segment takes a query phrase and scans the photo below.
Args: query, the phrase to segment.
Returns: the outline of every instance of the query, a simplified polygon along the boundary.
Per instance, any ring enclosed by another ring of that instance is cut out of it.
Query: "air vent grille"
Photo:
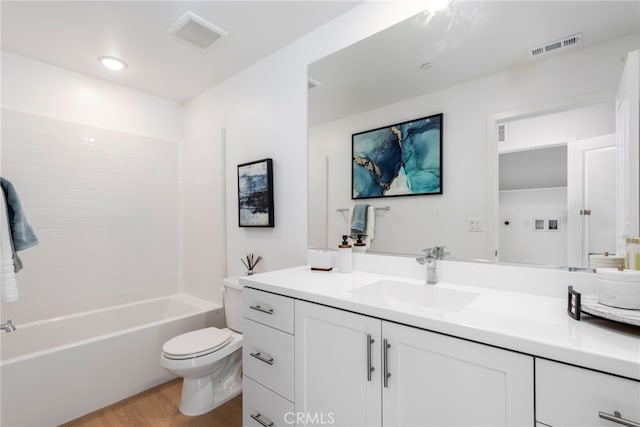
[[[505,123],[503,124],[498,124],[497,127],[497,142],[500,143],[506,143],[507,141],[507,124]]]
[[[531,58],[538,57],[551,52],[559,49],[571,47],[577,45],[581,42],[582,38],[582,33],[578,33],[564,38],[547,43],[541,46],[537,46],[528,50],[527,55]]]
[[[201,49],[205,49],[222,36],[226,36],[228,33],[220,28],[209,22],[203,18],[189,11],[188,11],[177,20],[169,29],[169,34],[181,41]]]

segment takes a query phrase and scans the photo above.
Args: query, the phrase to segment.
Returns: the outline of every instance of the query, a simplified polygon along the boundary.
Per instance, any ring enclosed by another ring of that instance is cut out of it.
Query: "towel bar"
[[[389,205],[384,207],[375,207],[374,209],[377,211],[389,211],[390,209]],[[339,208],[335,210],[338,212],[347,212],[350,210],[347,208]]]

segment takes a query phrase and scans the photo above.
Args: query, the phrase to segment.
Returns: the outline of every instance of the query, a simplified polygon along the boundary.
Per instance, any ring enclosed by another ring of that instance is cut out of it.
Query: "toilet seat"
[[[232,336],[228,329],[220,329],[213,327],[209,327],[179,335],[167,341],[162,348],[163,355],[168,359],[179,360],[195,358],[212,353],[226,346],[231,340]]]

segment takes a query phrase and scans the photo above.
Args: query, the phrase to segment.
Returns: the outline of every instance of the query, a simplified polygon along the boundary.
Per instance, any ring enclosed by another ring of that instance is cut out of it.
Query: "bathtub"
[[[159,365],[161,347],[169,338],[184,332],[210,326],[224,326],[224,314],[221,306],[183,293],[170,296],[132,303],[26,324],[16,324],[18,330],[11,333],[0,333],[0,373],[1,391],[0,426],[55,426],[79,417],[174,378]]]

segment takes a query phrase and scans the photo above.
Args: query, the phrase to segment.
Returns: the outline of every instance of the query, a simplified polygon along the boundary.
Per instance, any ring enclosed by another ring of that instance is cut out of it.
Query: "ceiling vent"
[[[543,45],[532,48],[527,51],[527,55],[531,58],[538,57],[560,49],[562,49],[578,45],[582,39],[582,33],[578,33],[552,42],[547,43]]]
[[[169,29],[169,34],[181,41],[197,47],[201,49],[205,49],[222,36],[225,36],[229,33],[209,22],[203,18],[187,10]]]

